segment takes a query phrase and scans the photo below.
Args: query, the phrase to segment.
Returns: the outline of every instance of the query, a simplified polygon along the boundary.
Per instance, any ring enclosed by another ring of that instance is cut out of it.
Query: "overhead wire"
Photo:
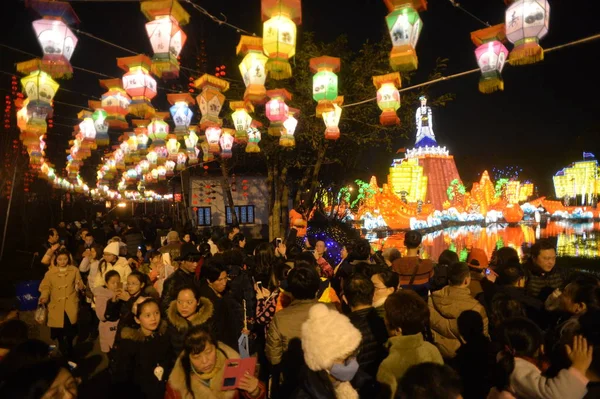
[[[487,27],[491,27],[492,26],[488,22],[484,21],[469,11],[464,8],[455,0],[449,0],[449,1],[454,7],[459,9],[480,23]]]

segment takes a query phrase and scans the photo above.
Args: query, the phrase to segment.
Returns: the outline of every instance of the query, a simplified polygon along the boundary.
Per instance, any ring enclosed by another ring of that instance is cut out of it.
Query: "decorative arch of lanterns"
[[[214,160],[217,153],[223,158],[231,157],[234,144],[245,145],[246,153],[259,153],[263,126],[251,116],[257,106],[263,106],[270,123],[267,130],[270,135],[278,138],[280,147],[295,147],[295,136],[300,110],[290,107],[293,94],[284,89],[265,90],[266,77],[277,80],[291,78],[292,72],[289,60],[296,52],[297,25],[302,23],[301,0],[261,0],[263,38],[242,35],[235,52],[242,58],[238,67],[246,88],[242,101],[229,101],[233,129],[224,127],[220,114],[225,103],[229,82],[221,77],[206,74],[194,81],[190,78],[190,93],[167,94],[171,112],[157,112],[152,103],[158,88],[155,78],[170,79],[179,77],[179,56],[188,37],[181,27],[189,23],[190,16],[177,0],[146,0],[141,2],[141,10],[148,21],[144,26],[153,51],[152,58],[141,54],[117,59],[117,64],[124,72],[122,79],[102,79],[99,84],[106,89],[99,101],[89,101],[89,110],[80,111],[67,154],[66,177],[61,177],[44,156],[47,121],[53,114],[53,99],[59,89],[58,79],[71,77],[73,71],[70,60],[77,46],[77,39],[69,26],[80,22],[68,1],[33,0],[28,4],[42,17],[32,23],[44,57],[17,64],[17,71],[25,76],[20,80],[25,98],[17,100],[17,124],[21,132],[20,137],[30,157],[31,164],[38,168],[41,175],[60,188],[88,194],[97,199],[127,199],[135,201],[170,200],[170,195],[159,195],[151,185],[164,180],[190,165]],[[548,33],[550,9],[548,0],[506,0],[505,23],[472,32],[476,61],[481,70],[479,89],[483,94],[505,89],[501,74],[506,61],[516,66],[543,61],[544,51],[538,42]],[[383,0],[389,12],[385,19],[392,43],[389,61],[393,72],[373,77],[382,125],[396,125],[401,122],[396,113],[400,106],[401,73],[417,70],[418,60],[416,48],[423,25],[419,13],[427,10],[427,0]],[[339,125],[344,98],[338,92],[339,58],[325,55],[310,59],[310,69],[313,74],[313,99],[317,102],[316,113],[325,123],[325,139],[336,140],[340,135]],[[106,152],[98,169],[96,188],[89,188],[78,173],[83,162],[102,146]],[[109,131],[122,131],[118,143],[109,149]],[[195,105],[200,111],[199,126],[192,125]],[[508,41],[515,45],[510,53],[504,44]],[[194,100],[191,94],[196,88],[201,92]],[[165,119],[170,116],[174,126],[173,130]],[[127,115],[133,116],[130,128]]]

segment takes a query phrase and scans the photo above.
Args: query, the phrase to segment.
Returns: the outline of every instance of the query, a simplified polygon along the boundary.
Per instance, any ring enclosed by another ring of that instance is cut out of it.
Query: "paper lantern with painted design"
[[[167,95],[167,99],[172,106],[170,107],[170,111],[173,122],[176,126],[174,131],[178,139],[182,140],[187,132],[193,116],[193,112],[190,108],[190,105],[195,103],[195,101],[189,93],[171,93]]]
[[[385,3],[390,13],[386,17],[386,21],[393,47],[390,56],[390,65],[395,70],[405,72],[416,70],[418,66],[418,58],[416,52],[416,48],[423,25],[418,12],[426,10],[427,6],[426,0],[384,0]]]
[[[88,103],[90,108],[94,109],[94,112],[92,114],[92,118],[96,132],[96,144],[100,146],[107,146],[109,143],[109,137],[108,132],[109,126],[107,120],[108,115],[106,111],[101,108],[101,101],[89,101]]]
[[[340,137],[339,122],[341,117],[342,111],[341,105],[343,104],[343,96],[339,96],[333,103],[334,110],[322,113],[322,117],[326,126],[325,135],[325,139],[330,140],[336,140]]]
[[[373,83],[377,89],[377,103],[379,107],[383,112],[380,116],[380,123],[385,126],[392,125],[396,125],[400,124],[400,120],[396,112],[401,107],[400,94],[397,88],[401,87],[401,78],[399,73],[396,72],[384,75],[373,76]]]
[[[201,129],[205,129],[210,126],[222,126],[222,121],[219,117],[222,107],[225,101],[225,95],[223,93],[229,89],[229,83],[224,80],[208,74],[205,74],[194,82],[194,86],[202,92],[197,97],[198,106],[202,115],[200,123]]]
[[[223,130],[218,126],[210,126],[205,131],[206,142],[208,143],[208,152],[213,154],[217,154],[220,152],[220,148],[219,144],[221,135]]]
[[[279,137],[283,128],[283,124],[287,119],[289,115],[289,108],[285,101],[291,101],[292,97],[291,93],[284,89],[267,90],[267,94],[271,99],[266,104],[266,117],[271,121],[268,131],[269,135]]]
[[[340,69],[340,59],[336,57],[325,56],[310,58],[309,64],[311,71],[316,74],[313,77],[313,99],[319,103],[316,109],[317,118],[324,112],[331,111],[333,108],[332,102],[338,97],[338,78],[336,74]]]
[[[156,80],[150,75],[151,59],[144,55],[136,55],[136,56],[117,58],[117,65],[126,72],[122,79],[123,87],[132,100],[129,109],[130,113],[140,118],[151,118],[155,111],[154,107],[152,106],[151,101],[157,94],[157,87]]]
[[[220,138],[221,154],[221,158],[232,158],[232,150],[234,142],[234,129],[224,128],[226,129],[222,129],[222,133]]]
[[[276,80],[286,79],[292,76],[291,68],[288,59],[295,55],[297,34],[296,25],[302,23],[301,4],[301,0],[262,0],[261,5],[261,11],[263,23],[263,51],[269,58],[266,64],[266,69],[271,77]]]
[[[283,124],[284,129],[283,130],[280,138],[279,145],[283,147],[295,147],[295,139],[294,135],[298,124],[298,120],[295,116],[299,115],[300,110],[293,108],[289,108],[289,115],[287,119]]]
[[[127,94],[123,88],[121,79],[106,79],[104,80],[100,80],[100,85],[108,90],[107,92],[102,95],[101,106],[107,114],[106,121],[110,128],[115,129],[126,129],[128,126],[126,116],[129,112],[129,107],[131,102],[131,98]]]
[[[539,44],[540,39],[547,34],[549,29],[550,5],[547,0],[519,0],[513,2],[506,11],[505,20],[505,26],[506,36],[509,41],[515,45],[509,56],[509,59],[512,65],[522,65],[535,63],[543,60],[544,56],[543,48]]]
[[[235,129],[235,140],[242,142],[246,142],[248,138],[247,133],[252,121],[252,118],[249,113],[254,111],[254,107],[251,103],[244,101],[230,101],[230,108],[234,111],[231,116]]]
[[[244,58],[239,65],[239,69],[246,87],[246,90],[243,97],[245,101],[249,101],[255,104],[263,104],[266,99],[266,94],[265,81],[267,76],[266,71],[266,64],[268,59],[263,53],[263,43],[262,38],[242,35],[236,50],[236,54],[243,54]]]
[[[169,115],[165,112],[157,112],[153,117],[151,123],[148,125],[147,130],[149,138],[152,139],[152,145],[165,145],[166,138],[169,133],[169,124],[163,120]]]
[[[477,47],[475,53],[478,65],[482,73],[479,83],[479,90],[483,93],[490,93],[504,89],[504,84],[501,73],[508,56],[508,51],[502,42],[506,40],[504,24],[498,25],[472,32],[471,37],[472,41]]]

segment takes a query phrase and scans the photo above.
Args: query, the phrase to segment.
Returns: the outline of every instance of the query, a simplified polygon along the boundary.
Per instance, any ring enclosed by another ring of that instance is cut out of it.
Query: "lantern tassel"
[[[266,69],[268,72],[270,77],[276,80],[280,80],[290,78],[292,75],[292,71],[291,66],[288,61],[288,60],[280,58],[274,58],[268,60],[266,64]]]
[[[533,64],[543,60],[544,58],[544,51],[542,47],[536,42],[524,42],[526,43],[517,44],[510,53],[509,58],[511,65],[522,65]]]
[[[504,91],[504,83],[501,74],[497,71],[492,72],[487,72],[482,74],[479,81],[479,90],[481,93],[488,94],[498,91]]]
[[[408,45],[404,45],[402,46],[393,47],[390,56],[390,65],[395,71],[408,72],[412,71],[417,70],[418,66],[418,58],[416,52],[412,46]]]

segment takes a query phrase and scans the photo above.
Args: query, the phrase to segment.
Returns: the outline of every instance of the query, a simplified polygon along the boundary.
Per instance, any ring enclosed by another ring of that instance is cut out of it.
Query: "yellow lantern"
[[[383,111],[380,117],[380,123],[383,125],[396,125],[400,124],[400,120],[395,112],[400,108],[400,95],[398,89],[401,85],[400,73],[395,72],[390,74],[375,76],[373,78],[373,82],[377,89],[377,101],[379,108]]]
[[[263,53],[263,42],[262,38],[242,35],[236,50],[236,54],[243,54],[244,58],[239,65],[239,69],[244,81],[246,88],[244,95],[244,100],[257,104],[263,104],[266,98],[266,91],[265,87],[266,73],[265,67],[268,59]]]
[[[173,134],[169,134],[167,137],[166,147],[168,152],[168,158],[171,160],[176,160],[179,152],[180,147],[180,143],[178,142],[177,137]]]
[[[208,74],[205,74],[194,82],[195,87],[202,90],[200,95],[197,98],[197,102],[202,115],[200,123],[201,129],[205,129],[210,126],[222,126],[222,121],[219,117],[219,115],[225,100],[225,95],[221,93],[229,90],[229,83],[224,80]]]
[[[263,23],[263,51],[269,58],[266,65],[266,68],[272,78],[278,80],[288,78],[292,76],[291,68],[288,59],[295,55],[296,39],[297,35],[296,28],[296,24],[301,24],[301,4],[300,0],[262,0],[261,9]]]
[[[148,136],[153,140],[152,145],[165,145],[165,140],[169,132],[169,125],[164,120],[169,114],[165,112],[157,112],[152,119],[151,123],[147,126]]]
[[[294,116],[299,115],[300,111],[299,109],[291,108],[289,110],[289,115],[287,119],[283,124],[284,130],[283,128],[279,143],[283,147],[295,147],[295,139],[294,135],[298,124],[298,120]]]
[[[322,115],[324,122],[326,126],[325,135],[325,139],[330,140],[336,140],[340,137],[339,123],[341,116],[342,112],[342,108],[339,106],[343,104],[343,96],[339,96],[334,102],[332,111],[324,112]]]
[[[40,70],[33,71],[27,76],[21,79],[21,83],[23,87],[23,91],[29,100],[28,108],[37,107],[41,107],[51,109],[52,107],[51,102],[59,88],[59,84],[48,74]]]
[[[254,107],[251,103],[243,101],[230,101],[230,108],[234,111],[231,116],[235,129],[235,139],[242,142],[246,142],[248,138],[247,131],[251,124],[252,118],[248,113],[254,111]]]

